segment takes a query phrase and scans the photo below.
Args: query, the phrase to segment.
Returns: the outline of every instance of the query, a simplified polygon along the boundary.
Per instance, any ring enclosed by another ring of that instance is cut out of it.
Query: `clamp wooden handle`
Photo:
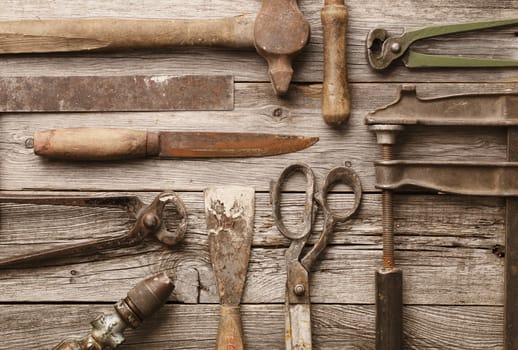
[[[325,0],[324,7],[321,12],[321,18],[323,29],[324,57],[324,72],[322,96],[322,112],[324,120],[328,125],[335,127],[339,126],[348,120],[350,113],[350,99],[348,87],[347,76],[346,42],[347,22],[347,11],[344,4],[344,0]]]
[[[402,271],[396,267],[392,269],[383,269],[376,271],[375,283],[376,289],[376,350],[399,350],[403,348],[403,319],[402,315],[403,311],[402,294]]]
[[[220,317],[218,329],[217,343],[216,350],[225,350],[229,349],[236,350],[243,350],[244,348],[242,325],[241,326],[240,307],[236,306],[221,305],[220,310]]]

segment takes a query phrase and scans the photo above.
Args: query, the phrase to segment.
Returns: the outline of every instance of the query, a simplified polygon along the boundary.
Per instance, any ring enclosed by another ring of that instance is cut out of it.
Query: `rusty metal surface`
[[[196,75],[174,76],[163,75],[149,76],[133,75],[135,76],[107,76],[33,77],[0,77],[0,112],[43,112],[142,111],[199,110],[232,110],[234,106],[234,86],[233,77],[229,75]]]
[[[121,300],[114,305],[114,311],[100,315],[95,320],[91,322],[92,330],[85,338],[65,340],[52,349],[54,350],[92,350],[115,349],[125,341],[123,333],[127,327],[136,328],[146,319],[159,310],[166,301],[173,290],[174,286],[172,282],[164,272],[147,278],[141,281],[130,290],[125,298]]]
[[[366,122],[377,136],[377,141],[383,148],[384,160],[375,162],[376,174],[376,187],[383,190],[384,198],[384,237],[386,226],[393,225],[393,218],[385,222],[387,207],[392,206],[392,200],[384,196],[393,190],[409,187],[420,187],[437,191],[464,195],[493,196],[507,197],[506,217],[505,284],[505,330],[504,345],[506,350],[516,349],[518,344],[518,239],[516,233],[518,229],[518,160],[518,94],[475,94],[453,95],[429,99],[422,99],[417,96],[415,86],[409,85],[399,88],[396,101],[367,115]],[[445,161],[437,162],[393,160],[391,145],[396,144],[396,133],[402,130],[404,125],[415,125],[413,124],[455,126],[508,126],[508,162]],[[393,326],[397,322],[402,323],[399,307],[400,301],[396,296],[402,289],[400,281],[392,280],[388,282],[381,279],[381,269],[377,274],[377,349],[400,349],[401,333]],[[386,299],[393,299],[392,304]]]
[[[160,146],[159,157],[186,158],[229,157],[258,157],[285,154],[302,150],[316,143],[319,139],[316,137],[307,137],[288,135],[248,133],[201,132],[159,132]]]
[[[298,6],[297,0],[263,0],[261,8],[256,18],[254,29],[254,41],[257,52],[268,61],[269,69],[269,74],[273,89],[277,95],[284,95],[288,90],[293,74],[292,59],[302,51],[309,42],[310,32],[310,26],[308,22],[304,17]]]
[[[428,99],[419,97],[416,92],[416,87],[412,85],[403,85],[398,88],[395,101],[386,106],[367,114],[365,120],[367,124],[423,125],[465,126],[469,125],[478,126],[518,126],[518,94],[514,93],[504,94],[500,93],[490,94],[481,93],[477,94],[450,95]]]
[[[218,287],[221,303],[229,305],[238,305],[240,302],[246,276],[251,247],[255,206],[255,191],[251,188],[232,186],[209,188],[205,190],[205,207],[207,226],[209,237],[209,247],[211,259]]]
[[[36,251],[22,255],[0,259],[0,268],[7,268],[55,259],[81,255],[91,254],[102,250],[134,246],[140,243],[150,235],[154,235],[158,240],[167,245],[174,245],[183,239],[187,225],[187,215],[185,206],[176,193],[170,191],[159,194],[151,204],[146,206],[136,197],[127,197],[121,196],[111,197],[91,198],[68,196],[51,197],[11,196],[0,196],[0,203],[18,203],[42,205],[94,206],[103,207],[119,207],[124,209],[128,212],[130,217],[135,219],[135,224],[127,233],[116,237],[98,240],[94,240],[82,243]],[[175,232],[170,232],[166,230],[164,210],[167,204],[173,205],[179,216],[180,221]]]
[[[33,142],[35,154],[48,158],[68,160],[90,160],[97,161],[116,160],[154,156],[165,158],[249,157],[258,157],[276,155],[298,151],[306,148],[317,142],[319,138],[286,135],[243,133],[209,132],[148,132],[141,130],[106,128],[65,128],[63,129],[43,130],[35,132]]]
[[[442,192],[466,195],[489,196],[501,196],[505,197],[518,196],[518,162],[456,162],[452,161],[446,162],[406,161],[396,160],[392,161],[375,161],[376,173],[376,188],[393,190],[408,186],[426,188]]]
[[[382,232],[383,266],[376,271],[375,285],[376,293],[375,297],[376,305],[376,350],[398,350],[402,348],[403,332],[402,305],[402,271],[396,267],[395,262],[393,200],[393,191],[388,189],[382,189]],[[396,142],[396,136],[404,127],[399,125],[376,124],[369,126],[369,130],[375,132],[377,142],[381,147],[383,161],[391,161],[393,157],[393,146]]]
[[[312,349],[311,332],[309,275],[311,267],[325,247],[336,223],[345,222],[356,212],[360,205],[362,194],[361,182],[357,174],[351,169],[347,167],[336,167],[329,172],[320,191],[316,191],[316,178],[313,171],[307,164],[295,163],[285,168],[276,182],[272,184],[271,196],[273,219],[278,229],[286,238],[290,239],[291,243],[285,254],[287,275],[285,301],[285,336],[286,350],[292,350],[303,349],[308,350]],[[281,201],[282,187],[294,173],[302,173],[306,179],[306,197],[301,228],[297,231],[289,230],[283,220],[281,212]],[[331,209],[327,200],[328,193],[335,184],[343,184],[352,188],[355,198],[352,208],[338,212]],[[322,208],[324,216],[323,229],[319,236],[316,244],[307,253],[301,254],[311,234],[317,208]]]
[[[518,66],[518,60],[505,60],[490,58],[477,58],[418,53],[412,50],[410,46],[418,40],[442,36],[450,34],[454,34],[513,25],[518,24],[518,19],[509,19],[481,22],[477,22],[446,25],[431,26],[413,30],[405,31],[400,35],[390,36],[386,30],[382,28],[375,28],[369,32],[366,41],[367,56],[370,66],[377,70],[387,69],[395,60],[402,58],[404,65],[411,68],[428,67],[514,67]]]
[[[216,349],[221,350],[231,349],[244,350],[244,341],[239,308],[247,274],[253,236],[255,209],[255,190],[250,187],[226,186],[208,188],[204,190],[205,202],[205,209],[210,257],[213,268],[221,304]]]

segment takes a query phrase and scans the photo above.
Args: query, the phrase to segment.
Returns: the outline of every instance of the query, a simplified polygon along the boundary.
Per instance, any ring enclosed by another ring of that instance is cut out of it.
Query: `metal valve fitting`
[[[66,340],[57,345],[53,350],[92,350],[115,349],[125,341],[123,333],[126,328],[137,328],[147,318],[157,311],[166,301],[173,290],[174,286],[172,282],[168,277],[164,271],[141,281],[129,291],[126,297],[115,304],[113,312],[100,315],[95,320],[91,322],[92,330],[85,338],[80,339]]]

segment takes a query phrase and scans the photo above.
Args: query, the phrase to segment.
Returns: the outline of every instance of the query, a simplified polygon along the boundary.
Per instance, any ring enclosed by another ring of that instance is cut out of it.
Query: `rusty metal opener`
[[[505,287],[505,333],[504,346],[506,350],[518,349],[518,214],[518,131],[518,94],[478,94],[452,95],[429,99],[422,99],[417,96],[415,86],[408,85],[400,88],[396,101],[367,115],[366,122],[376,134],[378,143],[383,146],[384,160],[375,162],[376,172],[376,187],[382,189],[384,195],[383,208],[383,216],[384,272],[395,277],[377,276],[377,285],[376,350],[398,350],[402,348],[401,293],[401,273],[394,268],[393,257],[394,253],[392,205],[391,195],[393,191],[408,186],[425,188],[441,192],[465,195],[488,196],[501,196],[506,198]],[[508,128],[508,162],[460,162],[452,161],[436,162],[392,160],[392,145],[396,143],[396,133],[408,125],[464,126],[491,126]],[[385,262],[389,263],[386,269]]]
[[[485,58],[475,58],[426,54],[413,51],[410,46],[418,40],[436,37],[451,34],[455,34],[513,25],[518,24],[518,18],[512,19],[447,25],[431,26],[409,31],[405,31],[401,34],[396,36],[389,36],[387,30],[380,28],[376,28],[370,31],[367,37],[366,46],[368,60],[371,67],[377,70],[382,70],[388,67],[397,59],[402,58],[404,65],[410,68],[433,67],[518,67],[518,60],[509,60]]]
[[[287,275],[285,305],[285,334],[286,350],[296,350],[300,349],[311,350],[312,346],[311,333],[309,274],[312,265],[326,246],[335,223],[344,222],[350,218],[358,209],[361,201],[362,193],[361,183],[357,174],[348,167],[337,167],[331,170],[325,178],[322,190],[317,192],[315,175],[308,165],[300,163],[296,163],[285,168],[276,182],[272,184],[271,194],[273,210],[273,217],[277,227],[282,234],[292,242],[286,252],[286,265]],[[293,232],[285,226],[281,213],[281,187],[294,173],[301,173],[305,176],[307,184],[306,193],[306,200],[304,208],[302,227],[299,232]],[[354,193],[354,202],[352,208],[344,213],[338,214],[329,207],[327,199],[328,193],[335,184],[344,184],[351,187]],[[317,206],[322,208],[324,219],[323,229],[316,243],[306,255],[302,256],[302,251],[308,240],[311,233],[316,213],[315,201]]]
[[[52,259],[89,254],[108,249],[134,246],[140,243],[149,235],[153,235],[164,244],[171,246],[183,239],[187,226],[187,213],[183,202],[174,191],[161,192],[150,205],[146,205],[136,196],[83,197],[77,196],[50,196],[4,195],[0,196],[0,203],[13,203],[43,205],[63,205],[67,206],[124,208],[131,218],[135,220],[134,226],[125,234],[116,237],[91,241],[33,252],[22,255],[0,259],[0,268],[8,268]],[[164,213],[167,204],[172,204],[179,215],[180,219],[175,232],[170,232],[166,229]]]

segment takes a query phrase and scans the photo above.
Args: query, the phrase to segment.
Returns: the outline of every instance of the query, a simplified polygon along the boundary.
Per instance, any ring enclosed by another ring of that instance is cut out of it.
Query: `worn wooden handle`
[[[0,22],[0,54],[62,52],[149,48],[180,46],[217,46],[235,48],[254,48],[253,19],[245,16],[239,16],[219,19],[191,20],[158,20],[136,19],[72,19],[5,21]]]
[[[217,345],[216,350],[243,350],[244,348],[242,325],[241,324],[240,310],[239,306],[233,306],[221,305],[217,341]]]
[[[324,56],[324,72],[322,98],[322,112],[324,120],[328,125],[335,127],[339,126],[348,120],[350,113],[350,99],[347,78],[346,42],[347,22],[347,12],[343,0],[326,0],[321,13],[321,19],[323,28]]]
[[[35,132],[34,137],[34,151],[37,155],[50,158],[72,160],[111,160],[144,157],[149,154],[147,153],[148,133],[145,131],[121,129],[97,128],[71,128],[67,129],[59,129],[40,131]]]
[[[395,268],[391,269],[381,269],[376,272],[376,277],[375,281],[376,289],[376,350],[398,350],[403,349],[403,322],[402,285],[402,270]]]

